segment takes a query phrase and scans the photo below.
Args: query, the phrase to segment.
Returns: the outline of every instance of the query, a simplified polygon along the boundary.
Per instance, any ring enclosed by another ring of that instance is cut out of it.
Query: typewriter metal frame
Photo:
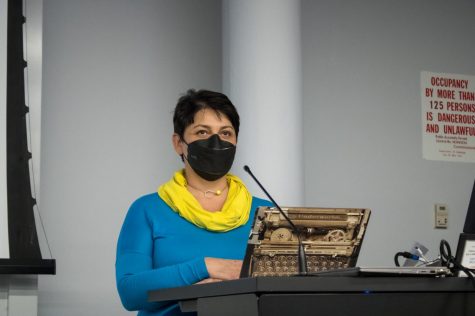
[[[282,209],[292,221],[300,234],[306,253],[308,273],[312,273],[355,266],[370,215],[370,209],[342,208],[283,207]],[[289,276],[298,274],[298,265],[297,258],[298,240],[297,233],[293,231],[290,225],[275,207],[259,207],[256,212],[248,243],[241,273],[241,277],[271,276]]]

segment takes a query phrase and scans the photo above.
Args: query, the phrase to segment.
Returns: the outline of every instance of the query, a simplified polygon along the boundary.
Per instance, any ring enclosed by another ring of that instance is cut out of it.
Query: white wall
[[[475,175],[474,163],[463,163],[428,161],[422,159],[421,125],[420,70],[475,75],[473,53],[475,49],[475,3],[471,1],[388,1],[373,0],[359,1],[313,1],[303,0],[303,49],[304,143],[306,204],[337,207],[368,207],[373,211],[359,263],[363,265],[392,265],[395,252],[409,249],[416,239],[430,248],[429,257],[437,257],[439,240],[445,237],[455,249],[464,220]],[[434,230],[434,203],[447,203],[449,208],[449,228],[445,230]]]
[[[57,275],[40,277],[39,314],[44,316],[89,315],[128,315],[121,305],[116,291],[114,271],[116,242],[123,219],[131,202],[141,195],[155,191],[159,184],[167,180],[181,164],[171,147],[172,113],[178,96],[190,87],[221,90],[221,62],[220,3],[214,0],[194,1],[44,0],[44,51],[42,145],[41,209],[53,255],[57,262]]]
[[[301,205],[303,201],[302,116],[301,87],[302,85],[300,29],[300,0],[261,0],[257,1],[237,0],[223,1],[223,90],[237,106],[241,117],[241,127],[236,158],[232,171],[246,181],[247,188],[257,196],[267,198],[261,189],[243,169],[244,164],[248,166],[270,194],[276,198],[278,205]],[[285,129],[277,123],[285,121]]]

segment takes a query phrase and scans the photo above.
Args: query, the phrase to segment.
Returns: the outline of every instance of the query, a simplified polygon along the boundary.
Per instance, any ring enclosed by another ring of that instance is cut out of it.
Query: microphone
[[[290,225],[297,236],[298,240],[298,257],[299,275],[307,275],[307,264],[305,250],[303,244],[301,240],[300,233],[297,228],[292,221],[287,215],[280,207],[271,196],[254,175],[251,171],[249,167],[245,164],[244,169],[253,179],[276,207]]]

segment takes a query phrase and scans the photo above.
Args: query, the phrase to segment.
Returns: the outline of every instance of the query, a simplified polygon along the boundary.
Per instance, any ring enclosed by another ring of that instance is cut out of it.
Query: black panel
[[[242,295],[237,295],[203,298],[197,302],[197,309],[198,315],[215,316],[224,316],[222,315],[231,316],[258,316],[258,301],[255,294],[244,294]]]
[[[389,293],[367,294],[338,294],[329,293],[325,294],[268,294],[260,296],[259,303],[259,315],[264,316],[283,315],[302,316],[321,315],[344,316],[362,316],[373,315],[396,316],[418,316],[422,315],[441,316],[447,315],[468,316],[473,316],[475,311],[475,293]]]
[[[8,5],[7,56],[7,123],[7,173],[8,219],[10,260],[0,259],[0,273],[31,273],[27,271],[44,271],[39,273],[54,273],[54,260],[42,260],[37,234],[33,209],[36,203],[31,192],[29,165],[31,154],[28,150],[27,126],[26,117],[28,110],[25,101],[24,70],[27,62],[23,59],[23,25],[25,21],[22,11],[23,0],[9,0]],[[33,269],[28,270],[29,264]],[[43,265],[43,269],[37,269]]]
[[[0,259],[0,274],[56,274],[55,260],[51,259]]]
[[[465,222],[463,232],[467,234],[475,234],[475,181],[474,184],[468,208]]]

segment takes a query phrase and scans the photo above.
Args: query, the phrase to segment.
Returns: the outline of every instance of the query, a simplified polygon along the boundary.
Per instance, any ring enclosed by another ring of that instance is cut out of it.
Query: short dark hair
[[[235,107],[226,95],[222,93],[206,90],[198,90],[190,89],[183,95],[179,99],[175,108],[173,119],[174,131],[177,134],[183,139],[185,129],[194,122],[194,117],[197,112],[204,109],[211,109],[215,111],[218,117],[222,114],[226,116],[232,124],[237,136],[239,132],[239,128],[240,120],[239,115]]]

